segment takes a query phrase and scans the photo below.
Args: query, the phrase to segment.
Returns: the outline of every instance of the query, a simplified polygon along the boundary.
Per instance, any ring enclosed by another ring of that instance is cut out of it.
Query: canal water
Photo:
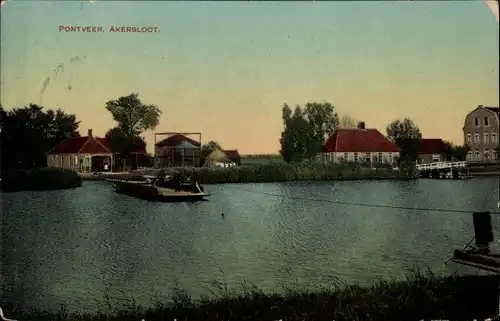
[[[205,187],[213,194],[208,202],[168,204],[149,202],[114,193],[111,185],[100,182],[86,182],[80,189],[61,191],[2,194],[2,298],[26,306],[56,309],[62,304],[72,311],[93,311],[103,309],[106,295],[117,305],[133,298],[137,304],[149,305],[152,300],[166,299],[176,286],[187,291],[195,297],[209,293],[217,280],[238,291],[243,282],[254,284],[265,291],[283,291],[284,287],[299,286],[304,287],[327,286],[339,281],[369,284],[379,279],[402,279],[407,271],[414,268],[429,268],[437,274],[449,274],[455,272],[459,266],[445,263],[455,248],[463,247],[473,236],[472,215],[467,214],[397,209],[391,207],[454,209],[476,211],[488,210],[496,211],[499,196],[498,177],[458,181],[437,180],[360,182],[331,182],[221,185]],[[370,207],[340,204],[334,202],[381,205],[390,207]],[[498,228],[498,216],[493,216],[495,235]],[[463,267],[461,273],[476,272]]]

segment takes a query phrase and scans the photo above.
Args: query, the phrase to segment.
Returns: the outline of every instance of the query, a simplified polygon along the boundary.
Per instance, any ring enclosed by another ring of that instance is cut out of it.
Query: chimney
[[[478,108],[483,108],[483,105],[478,105]]]
[[[365,122],[359,122],[358,125],[358,129],[365,129]]]
[[[92,129],[88,129],[88,136],[92,137],[93,135]]]

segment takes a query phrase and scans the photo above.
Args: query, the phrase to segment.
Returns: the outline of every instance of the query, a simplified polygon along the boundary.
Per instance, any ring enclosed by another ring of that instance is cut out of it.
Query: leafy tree
[[[1,125],[3,142],[2,147],[3,160],[2,165],[3,168],[29,168],[45,166],[47,160],[46,153],[56,145],[66,138],[79,136],[78,130],[79,124],[74,115],[66,114],[60,109],[55,111],[51,110],[43,111],[43,107],[33,104],[21,108],[17,108],[7,112],[2,109]]]
[[[402,121],[398,120],[393,121],[388,125],[386,129],[387,137],[393,142],[401,149],[399,161],[402,162],[413,162],[417,160],[420,147],[421,133],[419,128],[412,120],[408,118],[404,118]]]
[[[447,161],[453,161],[455,157],[454,148],[455,148],[454,144],[448,141],[444,141],[443,144],[444,144],[443,149],[443,154],[446,162]]]
[[[117,127],[109,130],[107,134],[113,149],[119,153],[124,162],[129,159],[132,152],[136,150],[137,145],[145,141],[139,136],[145,131],[154,129],[159,123],[159,119],[161,112],[157,106],[152,104],[143,104],[136,92],[128,96],[122,96],[115,100],[111,100],[106,103],[106,109],[111,113],[113,118],[117,123]]]
[[[466,145],[460,145],[456,146],[453,146],[452,150],[452,154],[455,159],[459,161],[465,161],[467,157],[467,155],[470,150],[470,146]]]
[[[329,103],[319,103],[314,102],[306,104],[304,108],[297,106],[293,112],[288,105],[284,105],[282,111],[282,116],[284,127],[281,137],[280,142],[281,147],[280,152],[286,162],[299,161],[305,158],[313,158],[320,152],[325,140],[333,134],[339,125],[339,121],[338,116],[333,105]]]
[[[139,98],[137,92],[128,96],[123,96],[115,100],[111,100],[106,103],[106,108],[112,115],[113,119],[117,122],[120,129],[124,134],[130,137],[135,137],[148,130],[153,130],[159,123],[159,118],[162,112],[160,110],[156,105],[151,104],[149,105],[143,104]]]
[[[122,131],[120,127],[114,127],[107,131],[105,137],[110,143],[113,153],[118,154],[116,159],[122,161],[123,168],[125,168],[127,161],[135,158],[131,158],[133,152],[146,148],[146,143],[143,138],[137,135],[135,136],[128,136]],[[132,160],[132,167],[136,167],[137,164],[134,164]]]
[[[218,143],[214,141],[209,141],[208,143],[203,145],[202,148],[203,150],[207,150],[222,149],[221,145]]]
[[[347,115],[343,115],[340,119],[340,122],[339,127],[342,128],[357,128],[358,120],[351,116],[346,114]]]

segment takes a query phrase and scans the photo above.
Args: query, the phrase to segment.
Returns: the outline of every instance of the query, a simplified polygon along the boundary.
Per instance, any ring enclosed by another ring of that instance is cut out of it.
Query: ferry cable
[[[320,202],[336,204],[342,205],[355,206],[377,208],[384,208],[406,210],[416,211],[439,212],[451,213],[470,214],[476,212],[473,210],[445,209],[431,208],[423,208],[411,207],[397,206],[376,204],[356,203],[340,201],[335,201],[331,200],[310,198],[306,197],[292,196],[263,192],[254,191],[233,187],[229,187],[233,189],[250,193],[259,194],[274,197],[294,199],[298,200]],[[496,211],[490,211],[490,214],[495,215],[500,215],[500,212]],[[226,186],[222,188],[228,188]]]

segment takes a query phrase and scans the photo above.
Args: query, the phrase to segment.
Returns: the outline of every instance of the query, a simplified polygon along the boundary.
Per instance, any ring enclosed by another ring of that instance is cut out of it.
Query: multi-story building
[[[500,117],[500,107],[488,107],[480,105],[466,116],[463,129],[464,139],[464,144],[468,145],[470,149],[466,160],[473,162],[482,162],[497,161],[498,157]]]

